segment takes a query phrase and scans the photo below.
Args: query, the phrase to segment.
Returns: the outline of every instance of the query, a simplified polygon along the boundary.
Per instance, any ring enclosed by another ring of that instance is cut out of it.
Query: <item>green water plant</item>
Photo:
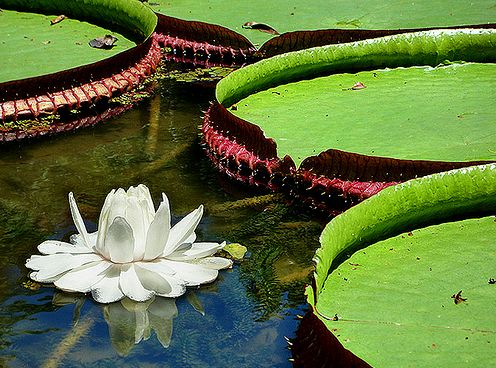
[[[491,346],[496,336],[494,315],[485,312],[495,307],[490,280],[494,267],[494,216],[483,217],[496,212],[496,165],[491,164],[460,169],[428,176],[391,187],[338,216],[327,225],[321,236],[321,245],[315,255],[314,287],[307,287],[308,302],[314,307],[314,312],[337,337],[344,346],[374,366],[396,366],[397,361],[406,362],[414,359],[417,364],[431,364],[433,358],[445,365],[471,362],[471,366],[485,366],[494,357]]]

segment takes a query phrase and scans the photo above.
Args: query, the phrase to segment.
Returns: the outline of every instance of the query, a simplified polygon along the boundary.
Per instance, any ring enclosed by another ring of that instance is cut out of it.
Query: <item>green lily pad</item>
[[[496,341],[496,316],[491,312],[496,306],[494,285],[487,282],[494,277],[496,224],[494,217],[473,217],[475,213],[493,213],[496,209],[496,165],[483,165],[438,174],[414,180],[389,188],[338,216],[327,225],[321,237],[321,247],[316,254],[315,289],[307,288],[308,298],[320,318],[346,348],[373,366],[396,366],[399,361],[420,366],[432,365],[449,366],[467,365],[485,367],[495,359],[493,346]],[[458,217],[456,222],[447,222],[454,216]]]
[[[31,13],[22,13],[4,10],[0,14],[0,57],[2,66],[0,70],[0,83],[8,81],[48,74],[99,61],[135,46],[135,43],[120,34],[98,26],[72,19],[67,19],[51,27],[50,22],[57,15],[49,16]],[[89,47],[88,42],[92,39],[106,34],[111,34],[119,39],[111,50],[100,50]]]
[[[91,64],[122,52],[135,46],[137,42],[141,42],[153,32],[156,24],[156,16],[145,6],[138,1],[112,0],[69,1],[59,0],[50,1],[46,0],[32,2],[9,0],[0,0],[0,33],[0,83],[20,79],[53,73],[87,64]],[[104,36],[109,33],[119,39],[111,50],[94,49],[87,43],[95,38]],[[62,14],[69,17],[51,26],[50,21]]]
[[[459,0],[448,3],[441,0],[400,1],[389,3],[379,0],[359,1],[339,0],[335,1],[317,0],[303,3],[295,0],[267,1],[246,1],[234,0],[227,2],[223,0],[196,1],[192,0],[173,1],[155,0],[150,5],[155,12],[182,19],[200,21],[224,26],[245,36],[255,44],[260,45],[275,36],[256,30],[243,28],[243,23],[252,22],[268,24],[280,33],[302,30],[312,30],[338,28],[383,29],[412,28],[487,23],[496,19],[496,8],[493,2],[484,0],[473,3]]]
[[[304,159],[329,149],[336,149],[367,155],[402,159],[454,161],[492,160],[496,157],[496,147],[492,138],[496,132],[493,115],[494,88],[496,64],[487,63],[496,61],[493,44],[496,33],[492,30],[458,30],[421,32],[316,48],[277,56],[254,64],[230,74],[218,84],[216,92],[218,101],[226,107],[237,105],[229,111],[234,115],[259,126],[278,146],[278,158],[288,154],[298,166]],[[438,65],[445,60],[457,62],[449,65]],[[463,63],[482,61],[486,63]]]
[[[495,98],[496,64],[453,64],[439,67],[418,67],[374,70],[352,74],[338,74],[281,85],[251,95],[237,102],[236,116],[256,124],[277,143],[279,158],[289,154],[298,166],[303,159],[331,148],[366,155],[406,159],[451,161],[496,160],[496,128],[493,102]],[[357,83],[361,83],[362,89],[352,88]]]
[[[436,366],[455,366],[463,363],[471,366],[488,367],[495,360],[494,347],[496,340],[496,315],[489,311],[496,310],[496,288],[488,283],[488,279],[495,275],[496,253],[496,221],[492,216],[479,219],[473,219],[427,227],[403,234],[375,244],[355,254],[339,266],[329,277],[318,304],[319,312],[331,316],[338,315],[338,321],[328,323],[345,347],[374,366],[394,366],[398,361],[407,362],[411,361],[423,366],[432,363],[432,353],[436,356]],[[461,290],[462,299],[456,305],[452,296]]]

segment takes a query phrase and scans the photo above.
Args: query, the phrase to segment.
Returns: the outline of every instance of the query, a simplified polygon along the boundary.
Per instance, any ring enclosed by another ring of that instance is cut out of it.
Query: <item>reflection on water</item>
[[[36,142],[15,144],[0,148],[0,350],[0,365],[15,367],[47,366],[103,367],[107,366],[214,367],[290,366],[285,336],[293,336],[297,326],[296,314],[303,314],[304,304],[303,288],[322,226],[295,212],[276,196],[260,197],[221,178],[204,157],[199,145],[198,130],[202,112],[213,97],[212,91],[184,87],[163,81],[158,94],[119,118],[93,128]],[[78,299],[69,305],[53,304],[54,289],[29,282],[24,263],[40,242],[48,238],[66,240],[75,232],[67,204],[67,192],[76,192],[80,209],[90,231],[95,230],[101,205],[109,189],[145,183],[152,193],[167,193],[177,220],[203,202],[206,214],[197,230],[199,240],[239,242],[248,247],[249,257],[229,271],[222,271],[218,281],[176,301],[175,308],[171,302],[157,299],[146,308],[123,303],[102,307],[89,300]]]

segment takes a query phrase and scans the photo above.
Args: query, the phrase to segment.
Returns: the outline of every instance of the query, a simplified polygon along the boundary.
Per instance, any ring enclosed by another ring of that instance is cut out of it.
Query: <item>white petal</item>
[[[101,256],[94,254],[71,254],[63,253],[61,254],[54,254],[42,256],[34,255],[29,258],[26,263],[26,267],[35,270],[40,271],[36,274],[37,280],[43,282],[49,282],[44,280],[52,279],[58,275],[88,263],[101,260]]]
[[[134,238],[134,242],[133,259],[138,260],[143,259],[144,253],[145,253],[146,235],[148,228],[150,224],[144,220],[146,220],[144,212],[146,211],[141,208],[137,198],[135,197],[129,197],[128,200],[127,207],[125,213],[125,217],[126,221],[131,227]]]
[[[68,196],[69,196],[69,201],[71,214],[73,219],[73,221],[79,234],[82,236],[83,240],[87,246],[88,247],[90,247],[90,245],[88,237],[88,233],[82,217],[77,206],[74,196],[72,192],[70,192]]]
[[[122,271],[121,271],[119,283],[121,291],[128,297],[133,300],[138,301],[145,301],[153,297],[155,293],[152,291],[145,289],[141,283],[136,273],[135,268],[133,264],[122,265]]]
[[[109,255],[104,246],[105,235],[107,231],[107,227],[111,224],[108,223],[108,218],[111,204],[112,204],[115,192],[113,188],[110,193],[107,195],[102,208],[99,219],[97,240],[96,245],[97,251],[109,259]]]
[[[81,247],[87,247],[92,250],[96,251],[95,247],[97,242],[98,231],[92,233],[88,233],[87,240],[88,244],[86,243],[80,234],[74,234],[70,236],[70,241],[73,245]]]
[[[153,203],[149,189],[148,189],[145,185],[141,184],[137,186],[137,188],[139,193],[138,198],[139,196],[140,201],[144,201],[146,203],[146,207],[148,211],[151,215],[152,218],[155,213],[155,212]]]
[[[194,243],[189,245],[186,249],[179,249],[174,252],[166,257],[167,259],[179,261],[186,261],[193,260],[206,257],[211,255],[223,248],[224,244],[214,243]]]
[[[163,202],[161,203],[149,228],[146,240],[146,246],[144,258],[146,260],[151,260],[156,258],[162,254],[169,238],[170,226],[170,209],[167,197],[163,193]]]
[[[109,228],[105,238],[105,248],[110,256],[111,261],[118,263],[125,263],[133,261],[134,238],[133,231],[127,221],[122,217],[116,217]]]
[[[52,278],[47,278],[41,279],[43,278],[38,278],[38,271],[34,271],[29,274],[29,277],[33,280],[37,282],[44,283],[52,283],[56,281],[62,274],[60,275],[58,275]]]
[[[112,266],[112,263],[104,260],[89,263],[74,269],[68,272],[58,279],[54,284],[59,288],[66,291],[72,291],[85,293],[90,291],[93,286],[103,278],[105,277],[105,271]]]
[[[74,254],[85,253],[92,253],[91,249],[84,246],[79,245],[75,245],[65,242],[54,240],[48,240],[38,245],[38,250],[43,254],[47,254],[47,255],[59,253],[70,253]]]
[[[136,262],[136,264],[143,268],[145,268],[153,272],[159,273],[171,276],[175,274],[175,271],[169,266],[165,263],[163,259],[157,259],[157,260],[150,262]]]
[[[233,263],[231,260],[225,258],[219,257],[208,257],[193,261],[192,263],[197,264],[203,267],[217,270],[226,269],[232,267]]]
[[[215,280],[218,275],[218,271],[214,269],[206,268],[202,266],[191,263],[185,262],[180,262],[165,260],[161,261],[166,264],[172,268],[177,273],[173,276],[186,282],[186,286],[196,286],[202,284],[211,282]]]
[[[170,232],[168,241],[163,253],[164,257],[168,255],[175,251],[177,247],[189,240],[194,232],[200,221],[203,213],[203,206],[201,206],[186,216],[178,223],[172,228]]]
[[[186,287],[184,283],[177,279],[171,276],[162,274],[148,270],[137,265],[135,267],[136,272],[141,283],[145,289],[154,291],[157,294],[162,296],[175,297],[179,296],[185,293]]]
[[[104,278],[92,286],[91,292],[94,300],[100,303],[111,303],[122,299],[124,295],[119,286],[120,269],[121,265],[114,265],[105,272]]]

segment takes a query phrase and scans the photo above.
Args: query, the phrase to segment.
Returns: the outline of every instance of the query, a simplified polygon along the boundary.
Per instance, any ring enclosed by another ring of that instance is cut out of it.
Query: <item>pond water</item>
[[[226,180],[212,166],[201,150],[198,126],[201,122],[201,113],[213,98],[213,91],[163,80],[155,95],[121,116],[96,127],[28,143],[13,144],[0,148],[0,348],[0,365],[8,367],[155,367],[290,367],[291,353],[284,337],[293,337],[298,326],[298,315],[303,315],[307,309],[303,292],[311,267],[311,262],[323,224],[294,210],[279,198],[254,192]],[[148,304],[125,301],[102,307],[83,295],[60,294],[53,288],[30,282],[24,262],[32,254],[37,254],[36,246],[45,239],[68,239],[75,231],[69,212],[67,193],[73,190],[88,228],[93,231],[105,196],[113,188],[126,187],[143,183],[149,187],[157,205],[162,191],[168,195],[175,222],[203,202],[206,213],[198,229],[198,240],[239,242],[248,247],[248,256],[231,270],[223,271],[215,283],[187,291],[187,295],[175,300],[159,298]]]

